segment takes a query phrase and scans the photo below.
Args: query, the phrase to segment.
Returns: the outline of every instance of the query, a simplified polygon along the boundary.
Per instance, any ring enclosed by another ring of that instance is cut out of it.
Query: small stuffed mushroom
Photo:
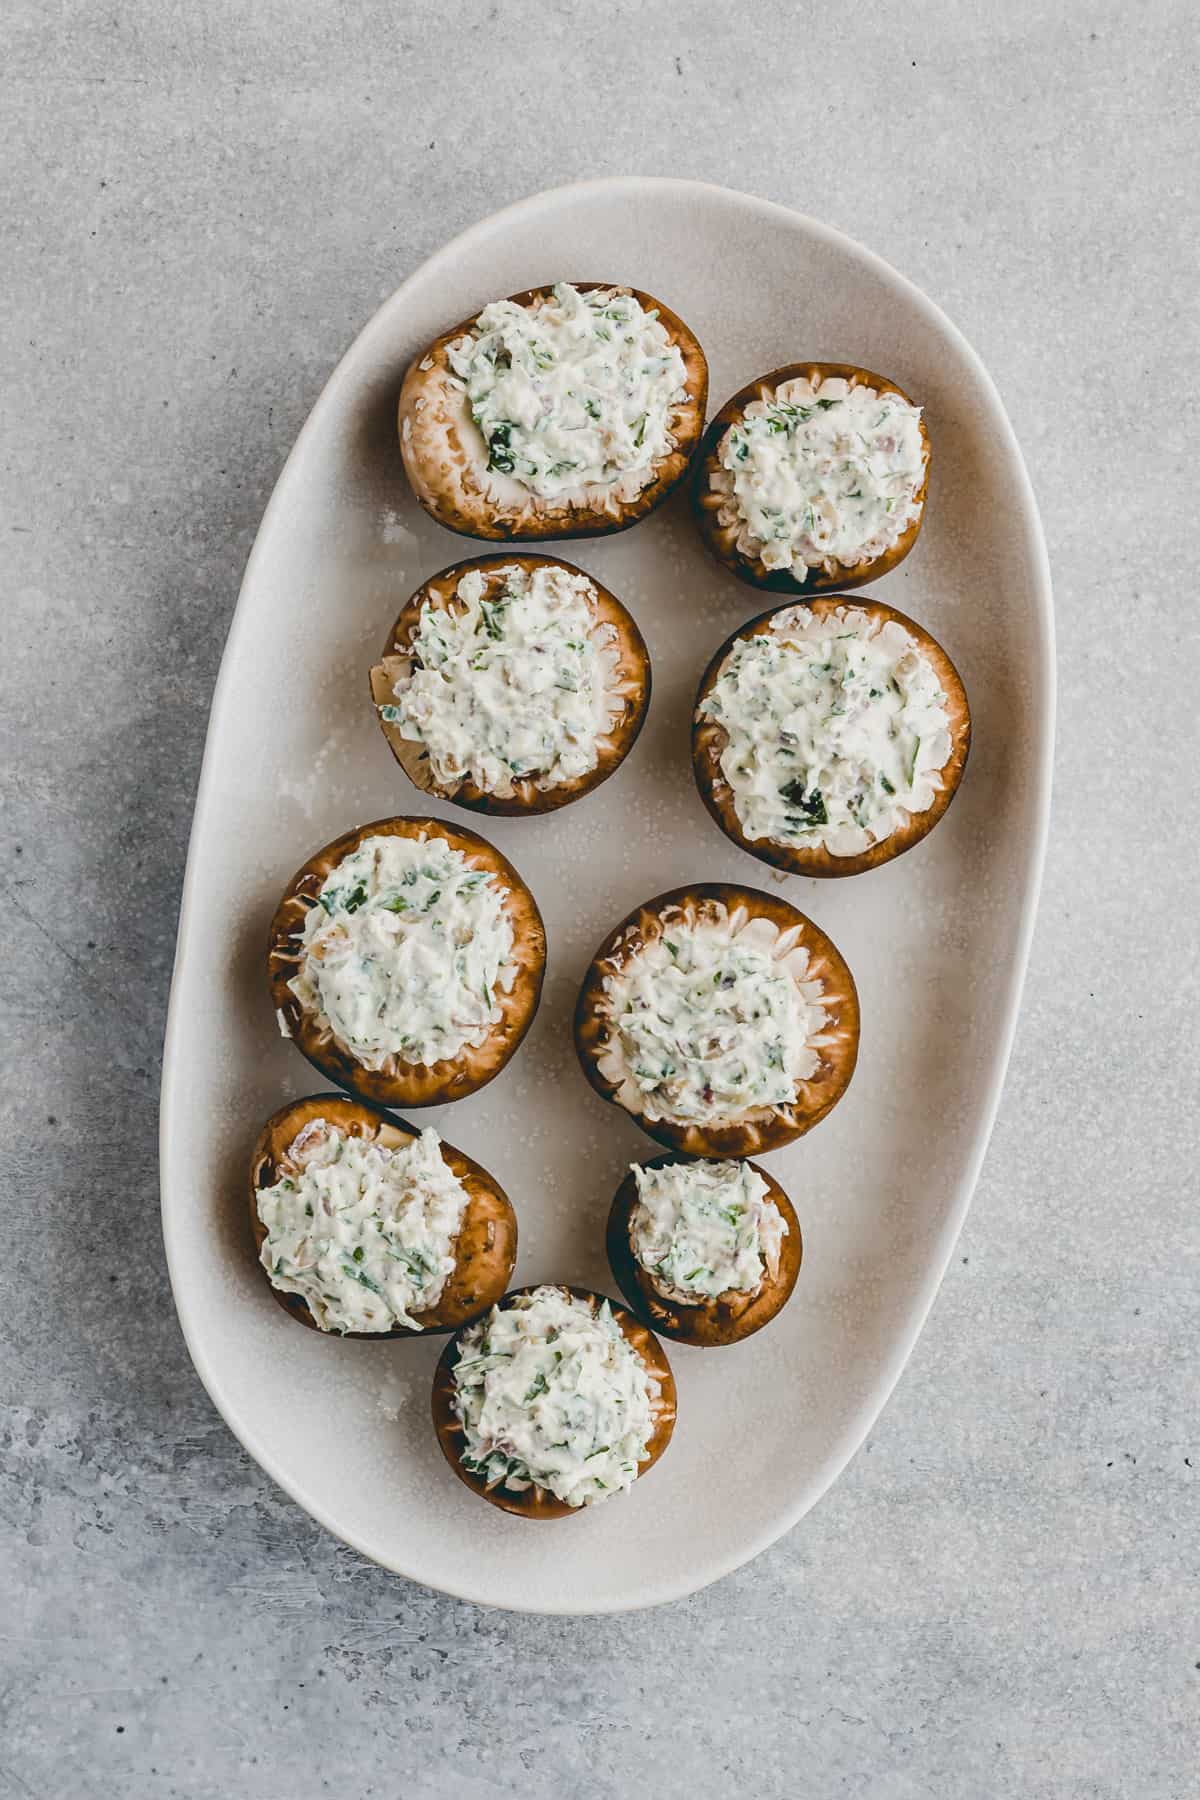
[[[792,1294],[802,1261],[802,1237],[796,1214],[783,1188],[763,1169],[748,1161],[713,1162],[669,1155],[632,1167],[617,1191],[608,1220],[607,1251],[614,1278],[630,1306],[663,1336],[704,1348],[732,1344],[757,1332],[778,1314]]]
[[[959,786],[970,748],[970,715],[962,682],[948,655],[931,635],[904,614],[873,600],[832,597],[776,608],[734,633],[713,657],[698,690],[692,737],[693,770],[704,805],[726,835],[755,858],[798,875],[834,877],[859,873],[894,859],[926,837],[948,808]]]
[[[711,422],[697,466],[693,500],[701,532],[715,556],[740,579],[757,587],[793,594],[861,586],[898,565],[915,543],[923,519],[931,451],[922,412],[894,382],[857,366],[837,363],[795,363],[756,379],[732,397]]]
[[[437,337],[407,369],[399,399],[399,440],[408,479],[420,503],[440,524],[470,537],[514,541],[598,535],[626,529],[659,505],[684,476],[704,430],[708,380],[706,359],[695,336],[674,312],[641,290],[608,284],[558,282],[499,299]]]
[[[417,787],[472,810],[516,816],[551,811],[589,792],[614,772],[632,747],[644,721],[650,697],[650,662],[642,634],[624,606],[595,580],[569,563],[541,555],[510,553],[457,564],[430,578],[409,600],[389,636],[381,661],[371,672],[371,689],[385,737],[397,760]]]
[[[538,1007],[545,965],[545,932],[534,897],[507,859],[477,834],[434,818],[393,817],[350,831],[312,856],[288,884],[271,925],[267,971],[280,1029],[328,1077],[369,1103],[417,1107],[460,1099],[494,1078],[515,1053]]]
[[[293,1318],[317,1331],[357,1338],[393,1338],[458,1330],[503,1296],[517,1255],[517,1222],[504,1191],[489,1173],[430,1129],[420,1132],[341,1095],[324,1094],[286,1105],[269,1118],[255,1145],[250,1168],[250,1216],[258,1257],[276,1299]]]
[[[628,1491],[658,1460],[670,1441],[676,1418],[676,1388],[665,1353],[655,1337],[624,1308],[593,1292],[568,1286],[546,1285],[514,1291],[480,1320],[460,1331],[446,1348],[435,1370],[431,1411],[441,1447],[455,1473],[470,1489],[502,1510],[532,1519],[563,1518]]]
[[[788,1143],[814,1126],[841,1099],[855,1068],[859,1035],[859,1004],[851,971],[828,937],[793,905],[758,890],[719,883],[678,888],[645,903],[620,924],[600,946],[586,974],[575,1012],[575,1043],[584,1072],[597,1093],[625,1109],[656,1141],[692,1157],[741,1158]]]

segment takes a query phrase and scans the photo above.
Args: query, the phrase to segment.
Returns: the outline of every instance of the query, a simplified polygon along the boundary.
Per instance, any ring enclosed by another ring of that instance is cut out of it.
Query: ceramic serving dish
[[[474,226],[415,272],[369,322],[330,379],[281,474],[249,561],[214,700],[184,890],[162,1082],[163,1227],[178,1312],[197,1371],[232,1430],[281,1486],[331,1531],[389,1569],[481,1603],[552,1612],[608,1612],[677,1598],[737,1567],[798,1521],[860,1446],[910,1354],[962,1224],[1001,1091],[1033,922],[1046,831],[1054,690],[1051,597],[1044,541],[1019,450],[995,389],[977,356],[934,305],[880,259],[819,222],[727,190],[668,179],[606,180],[543,193]],[[571,558],[625,600],[650,646],[655,694],[645,730],[623,767],[599,790],[551,817],[488,820],[489,835],[529,881],[548,928],[549,960],[542,1007],[521,1051],[485,1090],[421,1116],[497,1175],[520,1217],[517,1284],[551,1280],[612,1292],[603,1243],[610,1197],[646,1139],[587,1087],[570,1047],[574,998],[596,943],[645,896],[690,882],[770,883],[830,934],[854,972],[863,1013],[859,1067],[845,1100],[810,1134],[763,1160],[791,1196],[804,1233],[804,1265],[791,1303],[766,1330],[718,1355],[674,1345],[679,1427],[655,1477],[562,1529],[534,1530],[471,1496],[448,1470],[429,1422],[429,1391],[442,1340],[331,1343],[295,1329],[261,1281],[245,1216],[244,1167],[262,1118],[313,1085],[297,1049],[279,1036],[263,973],[267,929],[283,883],[313,850],[363,821],[411,810],[412,792],[373,718],[367,672],[406,595],[462,553],[462,541],[427,518],[405,482],[396,431],[397,391],[413,352],[490,298],[600,266],[679,310],[706,349],[717,397],[802,353],[888,370],[924,408],[935,453],[924,529],[910,557],[867,592],[919,620],[949,651],[969,693],[975,733],[969,770],[948,818],[910,856],[847,881],[821,882],[766,871],[715,829],[696,794],[689,763],[690,709],[708,657],[762,602],[706,554],[682,491],[632,531],[571,547]]]

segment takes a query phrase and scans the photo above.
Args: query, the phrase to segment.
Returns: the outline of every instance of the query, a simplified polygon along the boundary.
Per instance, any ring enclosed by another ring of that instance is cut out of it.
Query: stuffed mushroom
[[[970,713],[959,673],[938,642],[905,615],[874,600],[816,599],[767,612],[729,638],[710,663],[698,691],[692,735],[693,769],[703,802],[725,834],[754,857],[793,873],[825,878],[854,874],[890,861],[923,839],[945,813],[960,784],[970,746]]]
[[[607,1228],[607,1252],[615,1280],[631,1307],[662,1335],[702,1347],[726,1345],[745,1339],[772,1321],[792,1294],[802,1261],[802,1236],[796,1214],[785,1192],[769,1173],[752,1162],[695,1160],[669,1155],[632,1167],[614,1197]]]
[[[497,300],[441,335],[411,363],[398,399],[400,445],[408,478],[421,505],[443,525],[469,536],[513,541],[597,535],[627,528],[659,504],[682,478],[703,433],[707,395],[707,364],[697,339],[675,312],[640,290],[619,285],[556,283]]]
[[[626,1492],[661,1456],[673,1434],[676,1412],[675,1385],[666,1356],[653,1334],[622,1307],[595,1293],[567,1286],[547,1285],[514,1291],[483,1318],[459,1332],[444,1351],[435,1373],[431,1410],[441,1446],[453,1470],[470,1489],[504,1511],[534,1519],[562,1518]]]
[[[258,1257],[276,1299],[293,1318],[321,1332],[359,1338],[392,1338],[456,1330],[500,1299],[511,1276],[517,1248],[517,1219],[503,1190],[486,1170],[428,1129],[420,1132],[341,1095],[326,1094],[292,1103],[277,1111],[260,1132],[250,1167],[250,1216]]]
[[[858,999],[851,972],[829,938],[795,907],[762,891],[725,884],[706,884],[672,890],[637,908],[600,946],[586,974],[575,1012],[575,1042],[585,1075],[600,1095],[627,1110],[649,1135],[668,1147],[692,1156],[747,1157],[793,1140],[814,1126],[841,1098],[855,1069],[859,1032]]]
[[[371,688],[381,725],[393,754],[417,787],[470,809],[496,814],[548,812],[588,793],[615,771],[637,739],[650,699],[650,667],[646,646],[632,617],[616,598],[584,572],[554,557],[512,553],[458,564],[429,579],[410,599],[390,634],[381,662],[371,671]]]
[[[922,412],[894,382],[854,365],[797,362],[760,377],[735,394],[712,420],[697,467],[693,498],[701,533],[717,558],[739,578],[755,586],[789,594],[861,586],[898,565],[915,543],[924,515],[931,447]]]
[[[288,884],[271,926],[268,963],[270,986],[281,1031],[327,1076],[370,1103],[419,1107],[461,1098],[493,1079],[515,1053],[538,1008],[545,963],[545,933],[534,897],[506,858],[477,834],[434,818],[394,817],[348,832],[312,856]]]

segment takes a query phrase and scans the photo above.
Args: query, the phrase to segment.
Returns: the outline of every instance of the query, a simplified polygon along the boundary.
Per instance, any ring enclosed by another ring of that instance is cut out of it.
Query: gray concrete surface
[[[362,4],[15,1],[5,12],[0,122],[3,477],[3,1180],[0,1273],[0,1797],[425,1797],[701,1795],[728,1790],[864,1800],[1183,1800],[1197,1791],[1196,1440],[1196,605],[1193,591],[1199,37],[1189,1],[881,5],[567,4]],[[457,1604],[385,1576],[327,1538],[251,1464],[216,1418],[191,1369],[172,1315],[156,1220],[157,1070],[181,874],[210,691],[245,557],[283,455],[343,346],[386,293],[445,236],[508,200],[565,178],[658,170],[724,181],[818,213],[874,246],[945,304],[992,367],[1029,456],[1057,579],[1062,705],[1055,829],[1023,1020],[1001,1117],[960,1251],[905,1380],[865,1450],[817,1512],[757,1563],[687,1603],[599,1623],[504,1616]]]

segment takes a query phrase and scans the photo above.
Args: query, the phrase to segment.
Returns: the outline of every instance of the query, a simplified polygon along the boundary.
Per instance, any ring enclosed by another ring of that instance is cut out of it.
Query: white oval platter
[[[858,1449],[905,1365],[954,1246],[988,1140],[1008,1057],[1036,905],[1047,823],[1054,694],[1051,590],[1041,529],[1020,453],[996,391],[975,353],[931,302],[877,257],[817,221],[731,191],[681,180],[598,180],[541,194],[478,224],[433,256],[379,309],[332,375],[281,473],[249,560],[214,699],[189,853],[165,1053],[160,1137],[164,1234],[177,1308],[195,1368],[230,1427],[268,1473],[330,1531],[389,1569],[464,1598],[516,1609],[580,1614],[640,1607],[687,1594],[748,1560],[802,1517]],[[711,410],[756,373],[802,358],[854,362],[890,375],[925,407],[935,453],[926,524],[914,553],[870,591],[926,623],[957,661],[973,707],[975,742],[960,796],[930,840],[891,866],[840,882],[783,879],[724,840],[704,813],[688,767],[688,714],[698,678],[717,643],[767,603],[705,556],[681,495],[628,534],[563,547],[634,610],[653,655],[654,699],[644,734],[622,771],[594,795],[545,819],[466,821],[494,839],[533,887],[548,925],[550,956],[543,1006],[525,1047],[493,1085],[454,1106],[420,1114],[499,1176],[520,1214],[519,1283],[553,1278],[613,1291],[602,1248],[607,1205],[630,1160],[655,1147],[585,1085],[569,1044],[572,1003],[589,956],[605,932],[641,899],[683,882],[726,879],[781,890],[829,932],[856,974],[863,1011],[862,1058],[847,1097],[809,1137],[765,1160],[793,1197],[805,1234],[805,1262],[793,1301],[770,1329],[719,1352],[672,1346],[680,1419],[669,1454],[628,1496],[557,1524],[531,1524],[480,1504],[445,1466],[429,1421],[429,1381],[442,1342],[340,1342],[298,1329],[271,1297],[253,1258],[244,1194],[246,1160],[260,1121],[284,1101],[328,1086],[277,1033],[262,966],[268,920],[286,879],[315,848],[347,828],[390,813],[431,811],[394,763],[371,713],[366,673],[405,597],[430,573],[474,551],[425,517],[406,488],[395,439],[395,400],[405,362],[422,343],[490,298],[556,279],[623,281],[657,294],[692,325],[711,359]]]

